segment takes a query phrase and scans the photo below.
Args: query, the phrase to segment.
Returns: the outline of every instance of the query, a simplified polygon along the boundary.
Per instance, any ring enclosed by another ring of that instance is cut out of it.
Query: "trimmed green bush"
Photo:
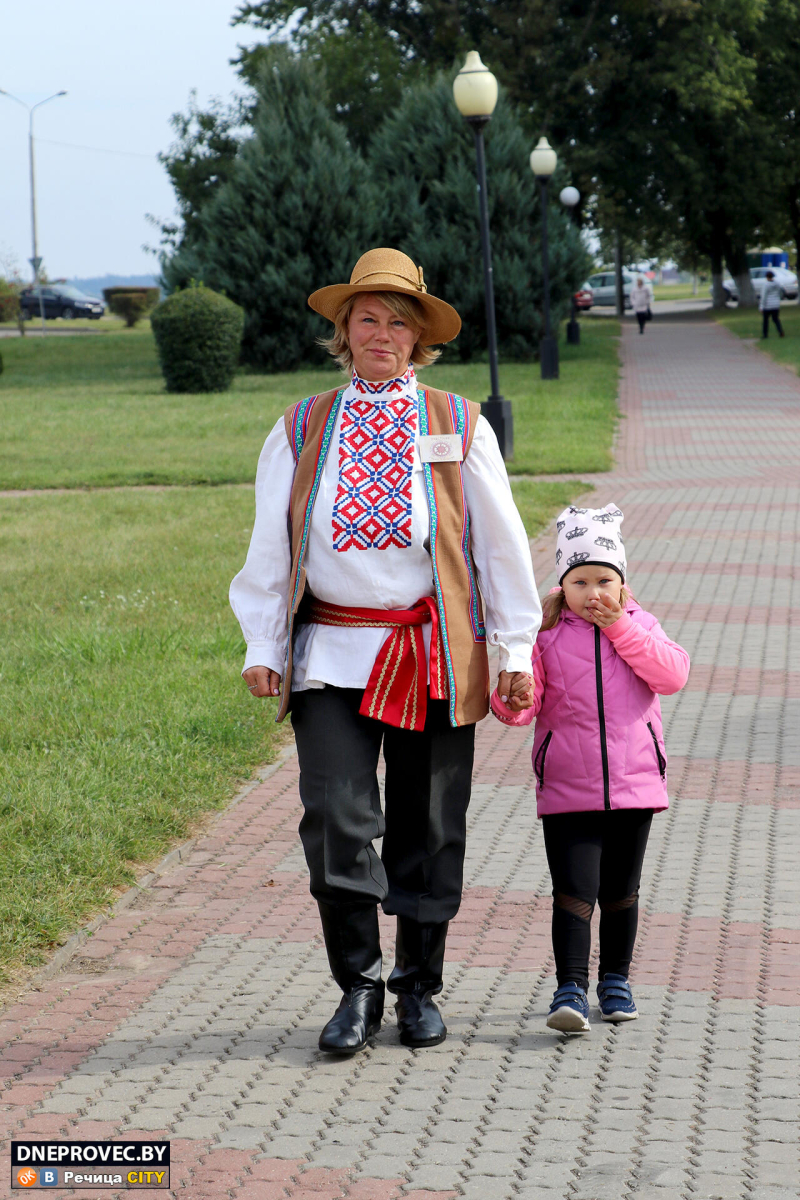
[[[160,300],[160,288],[156,287],[132,286],[117,286],[103,289],[103,295],[107,305],[112,312],[125,320],[128,328],[134,327],[138,320],[152,310]]]
[[[155,308],[150,316],[161,367],[168,392],[216,392],[226,390],[230,385],[237,366],[244,328],[245,311],[229,299],[200,284],[175,293]]]
[[[7,322],[16,321],[19,313],[19,290],[15,285],[4,278],[0,277],[0,322]]]

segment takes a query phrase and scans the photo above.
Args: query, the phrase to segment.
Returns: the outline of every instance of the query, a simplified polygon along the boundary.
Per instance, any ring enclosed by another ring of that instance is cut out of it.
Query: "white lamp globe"
[[[498,96],[498,86],[496,78],[482,62],[478,51],[469,51],[464,66],[454,79],[453,88],[455,102],[461,115],[466,118],[490,118],[496,105]]]
[[[559,198],[564,207],[572,208],[576,206],[580,199],[580,194],[577,188],[573,186],[567,186],[560,191]]]
[[[539,140],[536,147],[530,155],[530,165],[533,172],[537,177],[547,178],[551,176],[555,170],[557,162],[557,155],[548,142],[547,138],[543,136]]]

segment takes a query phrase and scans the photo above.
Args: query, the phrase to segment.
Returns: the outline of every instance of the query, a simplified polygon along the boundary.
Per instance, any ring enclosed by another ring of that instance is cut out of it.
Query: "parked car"
[[[588,282],[593,294],[593,305],[616,305],[616,285],[615,272],[609,271],[596,274],[590,277]],[[623,283],[624,305],[626,309],[631,307],[630,293],[635,281],[635,276],[624,269],[622,273]]]
[[[593,302],[594,292],[588,281],[583,284],[579,290],[574,293],[574,300],[576,309],[580,311],[587,311],[591,309]]]
[[[782,297],[791,300],[797,299],[798,293],[798,282],[797,275],[783,267],[756,267],[750,269],[751,279],[756,296],[760,299],[760,295],[766,281],[766,271],[771,271],[782,290]],[[738,286],[731,276],[722,278],[726,301],[738,301],[739,297]],[[713,295],[713,284],[708,290]]]
[[[54,284],[24,289],[20,296],[20,311],[24,320],[40,315],[40,293],[46,319],[60,317],[66,319],[81,317],[98,320],[103,314],[105,306],[102,301],[94,297],[88,296],[72,285],[64,284]]]

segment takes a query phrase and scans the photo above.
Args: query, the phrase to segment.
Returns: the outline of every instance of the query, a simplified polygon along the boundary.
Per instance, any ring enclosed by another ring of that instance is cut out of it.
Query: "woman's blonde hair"
[[[383,303],[396,315],[400,317],[414,329],[418,339],[425,327],[425,316],[423,306],[415,299],[402,293],[388,291],[371,293],[357,293],[349,297],[338,310],[334,322],[334,333],[330,338],[318,338],[318,343],[329,352],[336,362],[345,372],[350,373],[353,367],[353,358],[348,335],[350,317],[354,303],[360,295],[372,295]],[[437,360],[442,352],[423,345],[417,339],[411,353],[410,360],[415,367],[421,368],[430,365]]]
[[[560,587],[557,592],[550,593],[544,600],[542,605],[543,611],[543,619],[539,631],[545,631],[554,627],[558,622],[563,611],[567,607],[565,591]],[[624,609],[632,598],[632,594],[624,584],[621,589],[620,603]]]

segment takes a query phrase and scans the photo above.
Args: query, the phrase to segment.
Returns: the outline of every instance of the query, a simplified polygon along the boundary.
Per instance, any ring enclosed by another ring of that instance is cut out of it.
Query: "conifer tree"
[[[269,370],[285,370],[327,358],[314,342],[317,335],[330,333],[330,325],[306,306],[310,292],[328,283],[346,281],[358,256],[375,243],[373,192],[364,159],[349,145],[344,129],[330,114],[323,81],[314,66],[278,46],[259,74],[251,137],[242,143],[229,176],[199,212],[175,254],[162,260],[162,274],[169,290],[185,286],[193,279],[227,296],[245,309],[246,321],[242,352],[244,361]]]
[[[473,133],[455,108],[450,80],[441,74],[427,86],[407,90],[398,109],[386,118],[372,140],[369,157],[373,182],[381,201],[380,244],[398,246],[422,266],[429,289],[457,307],[464,324],[454,348],[465,361],[486,348],[486,325]],[[509,101],[502,94],[485,134],[489,208],[499,349],[506,358],[526,358],[536,352],[542,330],[541,213],[537,185],[528,164],[532,145]],[[587,256],[575,226],[557,201],[558,190],[563,184],[557,173],[552,182],[548,220],[552,312],[554,321],[566,313],[572,292],[579,287],[587,271]]]

